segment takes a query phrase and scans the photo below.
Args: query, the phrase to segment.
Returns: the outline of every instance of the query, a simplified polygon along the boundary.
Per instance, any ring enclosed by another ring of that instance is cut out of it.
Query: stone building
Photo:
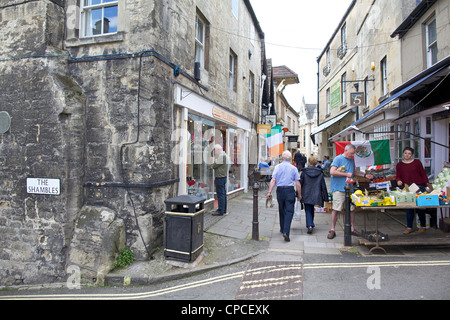
[[[318,102],[319,106],[318,125],[311,134],[314,143],[318,146],[320,159],[326,154],[332,158],[336,156],[333,144],[329,139],[338,140],[355,140],[362,139],[353,132],[345,135],[339,133],[361,118],[359,129],[370,132],[382,132],[389,131],[391,120],[396,118],[395,108],[399,105],[394,101],[389,101],[391,91],[402,83],[401,45],[398,40],[393,40],[390,35],[412,11],[420,1],[412,0],[379,1],[365,0],[354,0],[350,5],[322,53],[318,58]],[[385,101],[390,104],[375,118],[370,118],[370,112]],[[374,138],[390,138],[388,134],[381,134]]]
[[[194,194],[205,197],[211,207],[214,197],[211,173],[198,151],[205,155],[213,143],[221,143],[233,161],[230,172],[230,191],[238,192],[246,189],[249,163],[249,150],[259,117],[262,94],[267,85],[262,81],[265,68],[264,36],[249,0],[118,1],[92,0],[15,0],[0,2],[0,27],[2,31],[0,61],[0,162],[2,177],[0,196],[0,285],[65,281],[70,265],[79,267],[83,280],[101,283],[120,247],[130,248],[137,259],[148,259],[155,250],[163,245],[165,199],[181,194]]]

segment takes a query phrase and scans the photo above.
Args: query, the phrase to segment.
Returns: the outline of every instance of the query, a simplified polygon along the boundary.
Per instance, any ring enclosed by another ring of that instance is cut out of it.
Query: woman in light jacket
[[[328,201],[328,193],[322,169],[316,167],[317,163],[317,158],[312,156],[308,160],[308,167],[301,170],[301,174],[300,181],[301,185],[302,201],[305,207],[306,221],[307,233],[311,235],[314,227],[315,227],[314,220],[314,206],[318,205],[323,208],[325,201]]]

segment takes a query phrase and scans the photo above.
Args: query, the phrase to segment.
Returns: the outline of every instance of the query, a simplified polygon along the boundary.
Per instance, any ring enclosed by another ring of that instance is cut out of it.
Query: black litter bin
[[[200,254],[203,250],[204,205],[205,199],[189,195],[184,195],[165,200],[166,207],[165,218],[165,249],[164,254],[166,258],[188,262],[194,261]]]

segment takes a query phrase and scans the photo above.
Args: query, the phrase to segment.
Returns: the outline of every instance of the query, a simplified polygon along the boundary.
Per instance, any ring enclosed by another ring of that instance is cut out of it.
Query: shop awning
[[[342,119],[351,112],[354,110],[349,110],[345,112],[323,123],[312,131],[310,135],[310,136],[312,140],[314,144],[315,142],[315,135],[325,130],[334,124]]]
[[[391,92],[392,95],[375,108],[362,117],[358,120],[353,123],[348,127],[329,139],[329,141],[333,142],[345,137],[352,133],[357,131],[353,129],[358,125],[366,121],[377,114],[390,103],[400,97],[407,92],[411,90],[440,71],[443,68],[440,68],[422,77],[415,81],[411,84],[405,86],[405,84],[396,89]],[[399,90],[402,86],[403,88]]]

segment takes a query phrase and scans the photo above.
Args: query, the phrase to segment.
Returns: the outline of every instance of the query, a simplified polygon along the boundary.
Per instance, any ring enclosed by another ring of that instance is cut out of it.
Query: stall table
[[[367,231],[366,224],[366,214],[371,211],[376,211],[375,220],[375,229],[376,227],[375,236],[375,246],[369,250],[369,254],[378,249],[386,253],[386,251],[379,243],[380,236],[378,223],[379,213],[382,213],[406,227],[406,225],[385,211],[390,210],[395,210],[418,209],[439,208],[442,216],[442,208],[449,208],[449,205],[429,206],[423,206],[411,205],[411,203],[399,203],[395,206],[358,206],[357,208],[365,212],[364,221],[364,231]],[[412,235],[402,235],[402,238],[399,237],[385,242],[386,245],[431,245],[450,244],[450,234],[446,234],[440,231],[439,231],[442,235],[431,237],[423,237],[423,233],[417,239],[417,241],[407,241]],[[374,243],[366,239],[360,238],[360,244],[367,245],[371,245]]]

